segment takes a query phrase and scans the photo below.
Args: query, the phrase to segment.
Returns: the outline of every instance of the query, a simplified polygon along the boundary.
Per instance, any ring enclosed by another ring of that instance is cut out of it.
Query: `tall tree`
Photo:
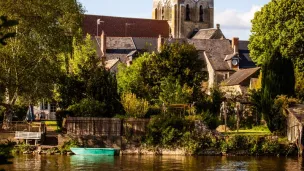
[[[292,60],[295,69],[297,74],[296,81],[296,87],[297,89],[296,94],[300,97],[304,97],[303,91],[304,87],[302,83],[303,77],[304,67],[303,62],[304,64],[304,0],[272,0],[272,1],[263,7],[262,7],[261,11],[256,12],[254,19],[252,21],[252,34],[250,37],[250,44],[249,46],[251,58],[259,65],[261,66],[265,63],[270,62],[266,60],[268,60],[270,55],[275,53],[282,57],[277,60],[284,60],[284,58]],[[294,77],[290,75],[294,73],[290,73],[289,76]],[[286,66],[282,66],[283,68]]]
[[[81,5],[74,0],[31,1],[16,0],[2,0],[0,3],[1,8],[0,15],[6,15],[9,20],[18,20],[19,24],[5,31],[5,33],[16,32],[16,36],[6,40],[7,46],[4,48],[0,48],[0,78],[3,85],[3,89],[6,99],[0,104],[6,108],[3,127],[7,127],[12,118],[11,106],[15,104],[18,98],[21,97],[27,101],[32,102],[38,98],[51,97],[53,88],[59,74],[61,62],[57,59],[58,54],[66,52],[67,48],[71,41],[70,37],[77,33],[81,24],[81,18],[83,11]]]
[[[69,60],[70,71],[62,77],[61,82],[58,86],[58,95],[59,95],[57,99],[60,103],[62,108],[65,109],[69,107],[78,116],[83,116],[79,111],[81,111],[88,116],[110,117],[115,115],[121,113],[122,106],[119,101],[119,97],[117,91],[117,84],[115,76],[109,71],[104,68],[101,64],[101,62],[97,54],[96,49],[93,43],[90,35],[87,35],[85,39],[76,41],[76,38],[73,42],[73,58]],[[98,105],[94,107],[97,103]]]
[[[294,95],[295,81],[293,63],[292,65],[291,59],[283,58],[279,52],[275,52],[277,53],[269,54],[269,56],[263,65],[262,70],[263,68],[262,77],[261,102],[261,106],[264,118],[267,123],[268,127],[270,131],[277,131],[281,129],[281,127],[284,122],[283,118],[281,117],[281,113],[274,109],[273,105],[277,96],[282,94],[290,96]]]

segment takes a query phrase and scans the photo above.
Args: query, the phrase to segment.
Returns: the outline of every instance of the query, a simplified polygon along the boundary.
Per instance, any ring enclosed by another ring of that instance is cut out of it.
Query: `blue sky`
[[[215,23],[221,24],[221,28],[223,32],[227,38],[236,37],[240,37],[240,39],[245,40],[249,39],[251,25],[250,21],[253,17],[254,13],[271,0],[214,0],[215,4]],[[88,14],[100,15],[115,16],[125,17],[144,18],[151,18],[152,12],[152,6],[153,0],[79,0],[83,5],[85,9]]]

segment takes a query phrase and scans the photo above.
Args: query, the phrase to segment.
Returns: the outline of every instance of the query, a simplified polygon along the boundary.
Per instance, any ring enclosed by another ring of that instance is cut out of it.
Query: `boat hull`
[[[119,155],[120,149],[108,148],[71,148],[71,150],[74,154],[79,155],[101,155],[110,156]]]

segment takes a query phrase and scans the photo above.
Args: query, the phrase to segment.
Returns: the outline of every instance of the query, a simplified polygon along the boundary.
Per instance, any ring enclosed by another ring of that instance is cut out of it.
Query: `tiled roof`
[[[121,17],[105,16],[89,15],[85,14],[83,20],[83,31],[86,36],[87,33],[94,37],[97,33],[97,21],[99,18],[101,22],[98,26],[98,35],[99,37],[103,29],[108,37],[157,37],[161,34],[164,38],[169,36],[169,23],[165,20],[140,19],[136,18],[125,18]]]
[[[204,40],[198,39],[192,39],[187,41],[189,42],[189,43],[194,45],[198,51],[205,51],[205,53],[207,56],[214,70],[221,71],[230,71],[231,69],[228,64],[225,60],[226,55],[231,54],[233,54],[233,50],[231,47],[229,40],[209,39],[202,39]]]
[[[261,69],[258,67],[255,68],[243,69],[241,69],[239,70],[232,75],[226,80],[223,82],[223,86],[230,86],[237,85],[241,84],[241,83],[249,78],[253,75],[258,71]]]
[[[191,38],[194,39],[221,39],[221,38],[225,39],[225,37],[220,29],[215,29],[211,28],[213,29],[201,29]]]

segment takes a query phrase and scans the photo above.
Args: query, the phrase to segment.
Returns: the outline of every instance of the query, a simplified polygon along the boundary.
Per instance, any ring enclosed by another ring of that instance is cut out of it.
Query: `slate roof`
[[[132,37],[133,41],[135,45],[136,49],[145,50],[150,51],[148,52],[156,51],[157,49],[157,38],[141,37]]]
[[[256,67],[255,63],[254,63],[250,57],[250,52],[248,48],[249,41],[245,41],[241,40],[239,42],[239,50],[240,64],[240,68],[242,69]]]
[[[214,70],[221,71],[228,71],[232,70],[229,66],[227,62],[223,60],[225,60],[226,55],[231,54],[233,54],[233,50],[231,47],[229,40],[209,39],[202,39],[204,40],[198,39],[192,39],[187,41],[189,42],[189,43],[194,45],[198,51],[205,51],[205,53],[207,56]]]
[[[160,34],[164,37],[169,37],[169,23],[165,20],[144,19],[134,18],[115,17],[111,16],[105,16],[89,15],[85,14],[83,20],[83,24],[82,26],[84,35],[89,34],[93,37],[95,37],[97,33],[97,21],[99,18],[101,22],[98,28],[99,36],[101,35],[102,30],[104,30],[107,36],[112,37],[158,37]]]
[[[194,39],[221,39],[221,38],[225,39],[225,37],[220,29],[212,28],[210,29],[201,29],[191,38]]]
[[[241,69],[236,72],[223,82],[223,86],[227,86],[240,85],[241,83],[249,78],[258,71],[261,69],[258,67],[254,68],[244,69]]]
[[[117,59],[113,59],[105,61],[105,68],[110,69],[117,64],[120,60],[118,57]]]

